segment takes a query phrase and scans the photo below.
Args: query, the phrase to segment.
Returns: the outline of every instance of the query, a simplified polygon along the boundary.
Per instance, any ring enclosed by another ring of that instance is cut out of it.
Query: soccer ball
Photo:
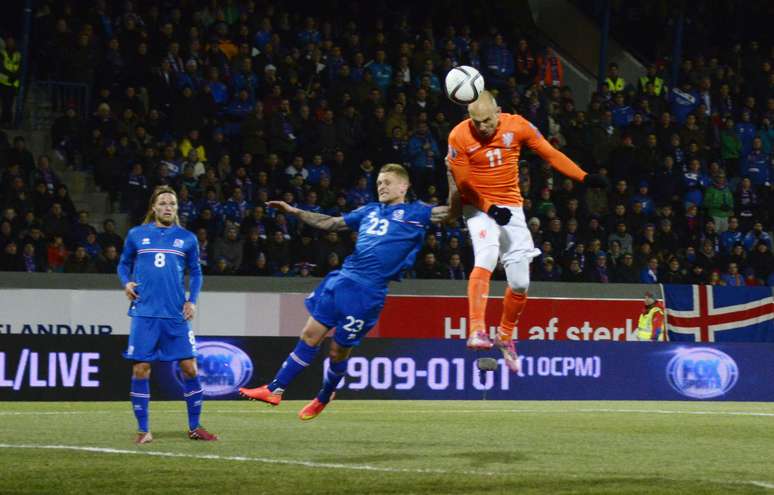
[[[445,86],[447,95],[451,101],[461,105],[465,105],[471,103],[477,99],[479,95],[484,89],[484,78],[477,69],[469,66],[459,66],[450,70],[447,74],[445,80]]]

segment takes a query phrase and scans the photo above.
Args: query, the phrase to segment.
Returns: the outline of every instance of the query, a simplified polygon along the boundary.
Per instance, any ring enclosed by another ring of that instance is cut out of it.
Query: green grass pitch
[[[324,494],[565,494],[722,494],[749,493],[774,494],[774,403],[630,402],[382,401],[334,401],[322,415],[311,422],[300,422],[296,415],[303,402],[286,401],[276,408],[249,401],[205,402],[203,424],[222,438],[214,443],[189,441],[185,435],[186,421],[184,402],[151,402],[151,427],[156,441],[139,447],[132,444],[134,421],[129,403],[0,403],[0,494],[194,494]]]

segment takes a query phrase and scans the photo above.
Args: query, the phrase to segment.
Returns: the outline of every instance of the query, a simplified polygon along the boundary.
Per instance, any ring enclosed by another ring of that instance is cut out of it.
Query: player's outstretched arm
[[[543,137],[536,133],[528,138],[528,144],[539,156],[551,164],[553,168],[576,181],[581,182],[587,186],[601,188],[607,187],[608,183],[606,177],[599,174],[591,174],[586,172],[582,169],[563,153],[554,147]]]
[[[337,217],[311,212],[294,207],[283,201],[268,201],[267,206],[298,217],[303,222],[308,225],[327,231],[340,231],[348,229],[343,217]]]
[[[446,159],[448,188],[449,192],[446,206],[440,206],[434,207],[431,211],[431,222],[436,223],[447,222],[452,223],[461,215],[461,198],[452,173],[449,167],[448,159]]]

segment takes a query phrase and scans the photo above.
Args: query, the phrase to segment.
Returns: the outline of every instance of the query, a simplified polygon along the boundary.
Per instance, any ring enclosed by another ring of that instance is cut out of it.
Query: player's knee
[[[485,268],[491,272],[495,269],[499,255],[499,248],[495,245],[490,246],[486,246],[475,253],[475,266]]]
[[[310,317],[307,323],[304,327],[301,333],[300,338],[308,345],[315,347],[319,346],[322,340],[329,329],[317,321]]]
[[[150,363],[144,362],[134,363],[132,370],[133,372],[133,377],[137,379],[146,379],[150,377],[151,368]]]
[[[505,267],[507,282],[512,291],[518,293],[526,293],[529,288],[530,281],[529,274],[529,264],[523,261],[511,263]]]
[[[348,347],[343,347],[339,345],[334,341],[332,340],[328,355],[333,362],[339,362],[344,360],[348,358],[350,354],[352,349]]]
[[[179,362],[180,369],[185,377],[190,379],[196,377],[198,373],[195,359],[188,359]]]

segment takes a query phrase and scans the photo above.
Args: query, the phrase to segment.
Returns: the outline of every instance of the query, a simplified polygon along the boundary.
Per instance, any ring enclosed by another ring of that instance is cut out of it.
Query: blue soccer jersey
[[[358,231],[355,252],[344,260],[341,274],[365,285],[375,287],[387,287],[389,280],[399,280],[402,271],[412,267],[416,256],[424,241],[425,229],[430,223],[432,206],[419,202],[386,205],[377,202],[367,204],[348,214],[343,217],[346,224],[350,229]]]
[[[131,281],[138,284],[135,291],[140,298],[132,302],[128,314],[133,316],[168,318],[184,321],[182,311],[185,300],[184,274],[187,267],[190,273],[190,294],[188,301],[196,303],[202,283],[202,274],[199,262],[199,242],[193,233],[178,226],[162,227],[149,223],[132,228],[127,235],[118,269],[119,278],[124,286]]]

